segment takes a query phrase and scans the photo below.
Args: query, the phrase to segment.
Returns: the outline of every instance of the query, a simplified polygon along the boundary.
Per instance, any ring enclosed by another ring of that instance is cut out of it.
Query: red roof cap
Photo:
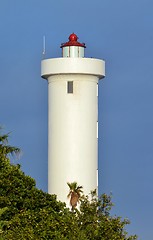
[[[73,34],[70,34],[69,39],[69,41],[65,43],[63,43],[61,44],[61,48],[68,46],[78,46],[86,48],[85,43],[80,43],[77,41],[78,39],[77,35],[75,33],[71,33]]]

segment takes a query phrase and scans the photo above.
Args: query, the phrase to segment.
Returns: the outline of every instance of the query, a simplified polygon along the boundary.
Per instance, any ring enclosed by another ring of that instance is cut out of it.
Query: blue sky
[[[112,193],[115,206],[112,213],[131,219],[131,224],[127,229],[130,234],[138,233],[139,239],[151,240],[153,236],[152,219],[153,209],[152,205],[153,201],[153,113],[153,15],[153,2],[149,0],[116,0],[74,1],[66,0],[29,0],[25,1],[21,0],[1,0],[0,5],[0,31],[1,35],[0,50],[0,124],[6,132],[10,132],[10,143],[22,149],[22,156],[18,161],[22,166],[24,172],[36,179],[37,186],[47,192],[47,82],[40,77],[40,64],[42,56],[43,35],[46,35],[46,57],[61,57],[60,43],[66,42],[70,33],[75,32],[79,37],[80,42],[86,42],[86,57],[105,59],[106,63],[106,78],[99,85],[99,192]]]

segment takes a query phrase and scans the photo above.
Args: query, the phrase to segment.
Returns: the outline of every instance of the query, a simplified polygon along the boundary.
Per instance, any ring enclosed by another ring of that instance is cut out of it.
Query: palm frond
[[[0,135],[0,142],[5,143],[9,142],[8,141],[8,134],[3,134],[5,135]]]
[[[4,156],[6,156],[10,154],[14,156],[14,155],[18,155],[20,153],[20,149],[16,147],[13,147],[7,144],[8,142],[8,134],[5,134],[1,135],[0,133],[0,153]]]

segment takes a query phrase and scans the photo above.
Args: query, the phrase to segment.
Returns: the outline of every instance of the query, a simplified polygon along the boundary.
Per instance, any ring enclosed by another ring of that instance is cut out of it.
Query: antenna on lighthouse
[[[45,36],[44,34],[43,39],[43,47],[42,58],[44,59],[45,58],[46,48],[46,44],[45,40],[46,42]]]

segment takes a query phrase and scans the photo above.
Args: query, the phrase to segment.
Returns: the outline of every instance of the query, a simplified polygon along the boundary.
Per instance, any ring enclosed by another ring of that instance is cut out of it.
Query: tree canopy
[[[37,240],[43,239],[48,240],[52,239],[75,240],[130,240],[137,239],[136,236],[128,236],[125,227],[130,222],[125,219],[123,220],[119,217],[110,215],[110,211],[112,206],[111,197],[105,194],[103,194],[98,200],[95,191],[91,192],[90,201],[88,196],[81,195],[80,200],[80,210],[74,208],[72,212],[65,204],[57,200],[55,195],[51,195],[36,188],[35,180],[30,177],[25,175],[21,169],[19,164],[14,165],[10,163],[9,154],[18,153],[20,149],[9,146],[7,142],[8,135],[1,135],[0,138],[0,239],[5,240],[28,240],[32,239]]]

